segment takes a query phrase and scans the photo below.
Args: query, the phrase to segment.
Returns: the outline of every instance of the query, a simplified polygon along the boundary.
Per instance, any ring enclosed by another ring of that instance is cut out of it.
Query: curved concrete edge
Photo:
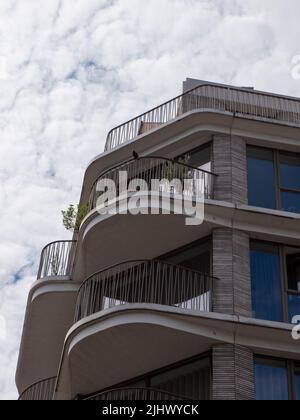
[[[154,200],[150,207],[143,206],[143,200],[145,193],[141,193],[135,196],[141,199],[141,213],[150,213],[133,216],[127,215],[126,217],[122,214],[126,209],[130,197],[117,200],[121,211],[117,214],[99,214],[96,209],[89,213],[83,222],[79,233],[76,260],[74,267],[74,281],[79,282],[93,274],[119,262],[123,262],[130,259],[129,249],[133,250],[130,255],[139,255],[138,259],[152,259],[168,252],[164,243],[165,237],[164,232],[168,231],[171,236],[174,231],[179,233],[173,240],[175,249],[211,234],[212,229],[220,227],[235,229],[248,233],[251,238],[283,243],[293,246],[298,245],[300,238],[299,224],[300,215],[277,210],[260,209],[250,206],[240,205],[214,200],[205,200],[202,208],[204,217],[203,223],[196,226],[187,226],[185,221],[190,219],[185,213],[181,215],[173,213],[167,216],[161,215],[152,216],[151,212],[157,210],[161,212],[169,209],[168,197],[164,197],[159,203]],[[115,245],[120,239],[119,231],[123,231],[123,238],[131,238],[130,246],[123,244],[118,251],[118,256],[115,252]],[[156,234],[157,250],[155,255],[153,248],[147,249],[147,239],[151,239]],[[141,239],[139,235],[133,235],[134,230],[140,232],[141,228],[144,236],[143,249],[138,243]],[[172,205],[176,208],[181,204],[181,200],[172,199]],[[114,202],[109,204],[113,208]],[[101,249],[101,259],[99,254]]]
[[[25,350],[27,339],[27,334],[34,326],[31,325],[31,315],[33,307],[41,299],[48,296],[50,298],[54,297],[56,302],[55,295],[60,294],[66,295],[67,294],[72,294],[77,296],[79,285],[75,283],[73,283],[70,277],[62,277],[58,279],[57,277],[51,277],[34,282],[30,290],[27,301],[25,316],[24,320],[18,360],[15,378],[17,388],[20,394],[27,388],[31,386],[35,381],[26,384],[26,386],[21,384],[25,381],[23,379],[24,361],[26,358]],[[57,371],[50,376],[57,376]],[[45,326],[45,331],[47,331],[46,324]],[[56,307],[54,302],[53,308]],[[36,345],[36,342],[31,345]],[[41,377],[40,380],[45,379]]]
[[[60,293],[64,293],[78,291],[78,284],[72,282],[70,277],[64,277],[59,279],[52,277],[54,278],[49,278],[35,282],[32,287],[29,293],[28,302],[33,303],[35,299],[45,294],[55,293],[59,292]]]
[[[155,340],[156,333],[159,337],[168,336],[168,330],[177,340],[187,342],[185,351],[178,352],[179,360],[195,355],[208,350],[214,345],[224,343],[236,344],[248,347],[258,354],[276,357],[285,357],[300,361],[300,344],[292,338],[292,325],[280,323],[263,321],[242,317],[213,313],[201,313],[158,305],[140,304],[136,305],[132,304],[107,310],[84,319],[73,326],[67,334],[61,361],[58,380],[56,386],[55,399],[70,399],[76,397],[76,391],[71,379],[74,374],[72,362],[73,357],[80,357],[82,370],[82,362],[85,361],[90,370],[80,375],[81,379],[87,376],[92,383],[93,360],[84,360],[89,357],[84,350],[93,348],[96,353],[100,349],[105,353],[105,343],[116,336],[125,343],[128,348],[122,347],[122,352],[131,354],[140,364],[143,355],[135,354],[134,338],[136,333],[137,343],[144,342],[139,338],[145,334],[145,346],[147,337],[146,328],[150,332],[151,340]],[[119,381],[109,384],[106,379],[102,384],[97,382],[96,388],[88,391],[95,392],[122,382],[122,366],[127,366],[123,359],[118,366],[119,358],[112,352],[106,352],[106,359],[112,358],[108,364],[106,360],[105,368],[109,364],[121,372]],[[197,343],[196,347],[190,343]],[[172,346],[172,353],[176,347]],[[147,365],[147,358],[143,364]],[[94,381],[98,381],[97,374]],[[173,360],[176,361],[176,353]],[[88,344],[93,341],[93,345]]]
[[[194,200],[194,204],[203,205],[202,209],[204,213],[202,223],[209,222],[218,227],[229,227],[253,233],[262,233],[266,235],[270,234],[280,240],[284,237],[291,239],[300,240],[300,232],[298,228],[300,220],[300,214],[287,212],[283,211],[260,208],[246,205],[242,205],[210,199],[207,199],[203,202]],[[83,242],[89,231],[98,224],[116,216],[113,214],[101,214],[95,209],[86,216],[81,226],[80,238]],[[153,201],[154,205],[150,207],[140,207],[141,212],[148,213],[151,215],[151,210],[163,211],[169,209],[168,197],[162,197],[162,202]],[[120,207],[119,216],[126,212],[127,206],[127,199],[123,199],[117,200]],[[174,207],[179,207],[181,199],[171,199]],[[134,195],[142,200],[147,194],[141,193]],[[189,218],[189,214],[181,214],[184,224],[184,219]],[[108,206],[108,210],[112,210],[115,204],[115,201]],[[178,216],[178,214],[173,213],[173,215]]]

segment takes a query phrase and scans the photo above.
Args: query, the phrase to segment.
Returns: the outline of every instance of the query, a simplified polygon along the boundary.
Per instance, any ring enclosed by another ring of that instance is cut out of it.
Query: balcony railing
[[[190,111],[203,109],[225,112],[229,112],[237,116],[241,116],[285,123],[300,127],[300,100],[293,98],[288,98],[278,95],[248,90],[246,89],[205,84],[189,91],[113,129],[108,135],[106,143],[105,150],[108,151],[132,140],[138,136],[174,120],[178,117]]]
[[[53,377],[36,383],[24,391],[19,398],[20,401],[48,401],[53,399],[54,390],[56,382],[57,377]]]
[[[84,398],[85,401],[163,401],[174,400],[172,401],[188,400],[187,398],[173,394],[163,390],[148,388],[121,388],[117,389],[111,390],[94,395],[90,397]]]
[[[212,311],[212,294],[215,279],[203,273],[157,260],[151,260],[147,261],[133,261],[114,266],[94,275],[84,282],[79,291],[75,315],[75,322],[94,314],[110,308],[132,303],[143,303],[163,305],[201,312],[208,312]]]
[[[134,182],[138,179],[144,181],[148,187],[148,191],[152,190],[152,181],[156,180],[160,182],[159,189],[160,192],[167,192],[180,193],[180,188],[171,185],[170,191],[170,183],[174,180],[180,181],[186,195],[194,196],[209,199],[213,199],[214,182],[217,175],[207,171],[165,158],[159,157],[142,157],[127,162],[111,169],[101,174],[94,184],[91,191],[89,201],[89,208],[91,210],[97,207],[97,201],[101,194],[99,186],[105,180],[111,180],[116,187],[116,191],[110,191],[110,186],[106,191],[109,193],[117,193],[118,197],[121,188],[119,176],[121,172],[127,172],[127,179],[126,184],[121,186],[128,189],[132,188],[136,191],[137,184]],[[185,183],[188,183],[188,188],[185,188]]]
[[[51,243],[44,248],[41,254],[40,264],[38,274],[38,279],[43,279],[49,277],[70,277],[72,274],[76,245],[76,241],[60,241]]]

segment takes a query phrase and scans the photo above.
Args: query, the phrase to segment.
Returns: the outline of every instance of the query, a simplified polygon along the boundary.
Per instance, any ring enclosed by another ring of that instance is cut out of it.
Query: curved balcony
[[[28,298],[16,376],[16,382],[19,393],[23,395],[23,391],[27,388],[30,398],[32,393],[42,391],[47,384],[39,384],[32,388],[31,384],[36,383],[42,378],[51,378],[56,375],[66,334],[73,322],[76,301],[79,285],[72,281],[73,275],[73,264],[76,247],[76,241],[59,241],[47,245],[42,251],[37,280],[30,289]]]
[[[187,196],[208,199],[213,199],[213,194],[214,180],[217,175],[207,171],[179,162],[166,158],[165,157],[140,157],[117,166],[101,174],[93,185],[89,199],[89,207],[91,211],[97,207],[97,201],[101,194],[100,184],[105,180],[112,181],[112,185],[117,187],[113,190],[106,188],[108,194],[119,196],[124,189],[129,191],[132,190],[136,192],[138,187],[140,188],[139,181],[141,180],[147,185],[148,189],[162,193],[182,194],[182,188]],[[120,172],[126,172],[127,176],[125,180],[120,179]],[[153,180],[158,181],[158,185],[153,184]]]
[[[212,295],[214,279],[208,275],[186,268],[156,260],[150,260],[148,261],[133,261],[124,263],[107,269],[91,277],[83,283],[79,291],[75,315],[75,322],[101,311],[123,305],[132,303],[136,304],[138,303],[163,305],[200,312],[208,312],[212,311]]]
[[[255,91],[254,90],[209,84],[203,84],[198,87],[191,90],[135,118],[134,118],[110,131],[106,140],[105,151],[111,150],[125,143],[129,142],[140,135],[159,127],[174,120],[184,114],[191,111],[199,109],[231,113],[236,116],[241,116],[247,118],[255,118],[260,120],[284,123],[298,127],[300,126],[300,100],[296,98],[287,98],[279,95]]]
[[[84,399],[86,401],[173,401],[188,400],[187,398],[173,394],[169,392],[162,390],[150,388],[121,388],[117,389],[114,389],[103,392]]]
[[[20,395],[19,400],[22,401],[49,401],[53,399],[54,390],[57,378],[58,377],[55,377],[40,381],[34,384],[28,388]]]
[[[38,280],[49,278],[58,277],[70,277],[72,274],[76,245],[76,241],[58,241],[49,244],[42,250],[39,269],[38,272]]]

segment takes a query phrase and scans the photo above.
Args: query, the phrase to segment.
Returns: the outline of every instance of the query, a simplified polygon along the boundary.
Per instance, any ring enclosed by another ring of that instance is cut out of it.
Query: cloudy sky
[[[62,227],[60,210],[78,201],[84,171],[89,161],[103,150],[106,135],[109,129],[135,115],[180,93],[182,80],[191,77],[240,85],[254,86],[259,89],[300,96],[300,73],[295,66],[300,54],[300,0],[47,0],[0,0],[0,218],[1,222],[0,245],[0,399],[13,399],[17,397],[14,381],[15,369],[27,295],[30,285],[35,279],[41,248],[48,242],[69,237]],[[6,335],[1,328],[5,319]]]

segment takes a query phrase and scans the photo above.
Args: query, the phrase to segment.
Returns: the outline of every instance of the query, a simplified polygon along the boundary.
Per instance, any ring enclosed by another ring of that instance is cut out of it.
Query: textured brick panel
[[[213,274],[217,279],[214,284],[213,303],[215,312],[245,316],[252,316],[251,293],[250,256],[249,243],[249,236],[245,233],[237,230],[226,228],[219,228],[213,230]]]
[[[254,383],[254,369],[253,354],[251,350],[244,347],[228,344],[213,346],[212,368],[213,372],[212,389],[212,400],[254,400],[255,396]]]
[[[224,135],[215,135],[213,141],[213,151],[212,168],[215,173],[219,175],[215,182],[214,195],[216,200],[231,202],[239,204],[247,204],[248,200],[247,175],[247,167],[246,144],[245,140],[241,137]]]

